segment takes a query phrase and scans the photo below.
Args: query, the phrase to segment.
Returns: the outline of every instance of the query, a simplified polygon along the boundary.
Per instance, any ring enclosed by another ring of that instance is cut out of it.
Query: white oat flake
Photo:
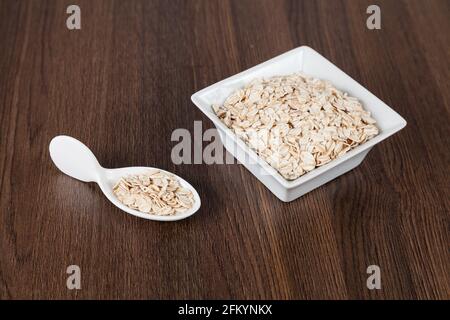
[[[178,179],[174,176],[156,169],[154,169],[138,175],[131,175],[121,178],[113,188],[113,192],[120,202],[132,209],[146,213],[156,215],[174,215],[185,211],[193,207],[194,203],[194,197],[192,192],[180,185]]]
[[[341,156],[353,148],[376,136],[379,132],[369,111],[365,110],[360,102],[355,98],[335,88],[330,82],[311,77],[300,73],[286,76],[277,76],[266,79],[256,79],[244,88],[236,91],[228,97],[223,105],[213,105],[212,107],[219,119],[260,156],[280,173],[286,179],[293,180],[308,172]]]

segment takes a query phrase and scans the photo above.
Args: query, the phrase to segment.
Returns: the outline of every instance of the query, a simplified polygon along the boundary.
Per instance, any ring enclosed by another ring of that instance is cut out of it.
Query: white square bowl
[[[373,94],[321,55],[314,50],[306,46],[302,46],[285,53],[240,73],[212,85],[193,94],[191,98],[194,104],[214,123],[217,128],[223,144],[227,150],[231,154],[251,172],[272,192],[281,200],[287,202],[294,200],[312,190],[343,174],[359,165],[373,146],[405,127],[406,121],[398,114]],[[222,104],[232,92],[244,86],[256,78],[265,78],[278,75],[288,75],[297,72],[302,72],[314,77],[329,81],[339,89],[359,99],[366,110],[370,111],[381,132],[375,137],[325,165],[317,168],[292,181],[286,180],[273,168],[261,158],[240,139],[217,117],[212,109],[212,104]]]

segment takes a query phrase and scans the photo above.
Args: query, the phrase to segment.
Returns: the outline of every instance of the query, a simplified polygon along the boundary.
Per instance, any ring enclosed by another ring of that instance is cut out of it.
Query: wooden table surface
[[[450,299],[449,224],[449,199],[450,18],[450,1],[376,1],[381,9],[381,30],[369,30],[366,25],[368,1],[235,0],[87,1],[0,0],[0,299],[57,298],[65,299],[124,298],[153,299],[179,298],[306,299]],[[401,114],[409,122],[405,129],[375,147],[358,168],[290,203],[281,202],[241,165],[174,165],[171,160],[171,134],[176,127],[193,131],[195,120],[202,121],[203,131],[213,125],[190,101],[191,93],[300,45],[313,47]],[[87,144],[105,167],[140,165],[161,167],[185,178],[196,187],[203,201],[200,211],[191,218],[175,223],[152,222],[129,216],[109,203],[95,184],[82,183],[60,173],[49,159],[48,143],[58,133],[74,136]],[[81,30],[66,29],[66,6],[75,3],[81,7]],[[366,286],[368,265],[381,267],[382,290],[369,290]],[[81,267],[81,290],[68,290],[66,269],[70,264]]]

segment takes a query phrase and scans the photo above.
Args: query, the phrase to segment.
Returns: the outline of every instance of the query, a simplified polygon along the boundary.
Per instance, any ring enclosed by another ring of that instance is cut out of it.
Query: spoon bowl
[[[167,171],[156,168],[148,167],[128,167],[113,169],[103,168],[98,162],[96,158],[89,148],[76,139],[68,136],[56,136],[50,143],[49,149],[52,160],[58,169],[64,173],[76,179],[86,182],[96,182],[106,197],[118,208],[132,215],[149,220],[162,221],[175,221],[187,218],[197,212],[201,205],[200,197],[194,187],[185,180],[178,176]],[[174,175],[178,180],[181,186],[191,191],[194,197],[194,202],[193,207],[183,212],[168,216],[164,216],[154,215],[129,208],[118,200],[113,192],[113,187],[123,176],[141,174],[153,169],[156,169],[168,174]]]

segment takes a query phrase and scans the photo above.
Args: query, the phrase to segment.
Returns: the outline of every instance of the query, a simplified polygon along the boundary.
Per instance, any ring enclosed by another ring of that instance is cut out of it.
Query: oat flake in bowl
[[[113,191],[116,197],[124,204],[132,209],[155,215],[173,215],[184,212],[194,206],[194,196],[190,190],[182,187],[176,177],[156,169],[137,175],[131,175],[121,178],[114,187]]]
[[[244,88],[236,91],[227,98],[222,106],[213,105],[213,109],[219,119],[261,157],[281,174],[286,180],[293,180],[314,169],[327,163],[377,135],[379,131],[369,111],[366,111],[358,100],[335,88],[331,83],[299,73],[286,76],[277,76],[266,79],[256,79]]]

